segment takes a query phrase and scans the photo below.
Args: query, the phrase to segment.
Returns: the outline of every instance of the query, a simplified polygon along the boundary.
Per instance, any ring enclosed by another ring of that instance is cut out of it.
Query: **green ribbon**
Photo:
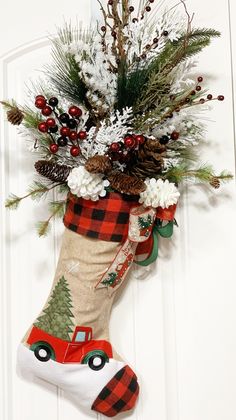
[[[153,240],[153,246],[151,254],[144,260],[142,261],[135,261],[137,265],[143,266],[147,266],[154,262],[157,259],[158,255],[158,234],[162,237],[166,238],[170,238],[172,236],[174,223],[175,222],[171,221],[164,226],[163,227],[161,222],[158,222],[154,227],[152,232]]]

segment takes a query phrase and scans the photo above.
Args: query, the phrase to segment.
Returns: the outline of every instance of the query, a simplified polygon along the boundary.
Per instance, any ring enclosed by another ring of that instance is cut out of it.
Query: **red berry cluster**
[[[59,102],[57,98],[53,97],[48,100],[42,94],[35,97],[35,106],[40,109],[43,116],[48,117],[46,120],[42,121],[38,124],[38,130],[42,133],[46,133],[50,135],[52,141],[50,145],[50,150],[53,154],[57,153],[60,147],[70,147],[70,153],[74,158],[80,154],[79,140],[85,140],[87,136],[87,132],[79,129],[80,118],[82,115],[82,111],[78,106],[73,105],[69,108],[67,113],[62,113],[60,114],[57,107]]]
[[[142,135],[128,134],[124,137],[123,141],[111,143],[110,147],[109,148],[109,153],[108,151],[110,158],[114,161],[125,162],[129,161],[131,157],[134,150],[138,150],[139,146],[145,142],[145,137]]]
[[[213,97],[213,95],[212,94],[208,94],[206,98],[200,98],[199,101],[200,104],[203,104],[208,101],[215,100],[223,101],[225,99],[223,95],[218,95],[217,97]],[[197,80],[198,83],[194,90],[192,90],[191,95],[191,96],[195,96],[197,92],[200,92],[202,88],[200,84],[201,83],[203,82],[203,77],[201,76],[199,76]],[[190,102],[190,99],[188,98],[186,98],[186,102]]]

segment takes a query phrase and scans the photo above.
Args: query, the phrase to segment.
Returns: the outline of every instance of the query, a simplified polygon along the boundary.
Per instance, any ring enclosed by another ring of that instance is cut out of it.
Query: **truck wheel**
[[[51,349],[45,345],[41,344],[42,345],[38,345],[34,350],[35,357],[40,361],[42,362],[46,362],[51,358],[52,354]]]
[[[97,355],[95,354],[89,358],[88,364],[91,369],[96,371],[101,370],[104,366],[106,362],[105,357],[101,355],[97,354]]]

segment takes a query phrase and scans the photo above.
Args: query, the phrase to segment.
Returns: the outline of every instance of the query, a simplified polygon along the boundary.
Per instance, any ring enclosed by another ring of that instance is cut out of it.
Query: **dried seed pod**
[[[218,189],[220,186],[220,180],[216,177],[212,177],[209,183],[210,183],[210,184],[213,188]]]

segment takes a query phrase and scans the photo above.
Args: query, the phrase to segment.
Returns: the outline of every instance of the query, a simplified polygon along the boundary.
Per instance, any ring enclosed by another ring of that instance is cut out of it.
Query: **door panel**
[[[235,420],[236,412],[235,394],[236,370],[235,302],[236,298],[235,273],[236,269],[234,237],[236,233],[235,212],[235,181],[218,191],[211,191],[193,186],[183,191],[177,214],[179,228],[175,229],[173,240],[160,240],[160,258],[145,280],[137,279],[131,274],[125,291],[115,304],[111,322],[111,338],[118,352],[134,367],[140,379],[141,393],[137,409],[130,415],[121,415],[119,419],[152,420]],[[6,420],[39,420],[43,418],[62,420],[104,418],[95,414],[87,415],[77,410],[71,403],[64,399],[62,391],[51,385],[35,379],[36,385],[24,381],[15,374],[15,361],[17,345],[28,327],[40,311],[49,293],[60,246],[60,236],[63,229],[62,223],[57,222],[46,239],[38,239],[34,229],[35,221],[46,218],[47,210],[45,205],[38,206],[33,201],[22,202],[17,212],[9,212],[4,209],[4,200],[11,191],[22,195],[32,178],[34,157],[26,149],[24,140],[19,138],[14,128],[7,124],[1,111],[1,228],[2,247],[1,251],[0,360],[1,395],[0,418]],[[1,98],[8,99],[13,97],[20,102],[25,102],[24,83],[39,76],[38,70],[48,60],[50,49],[46,34],[55,32],[55,26],[61,25],[64,19],[78,19],[86,23],[98,16],[98,9],[95,0],[71,0],[69,8],[65,2],[49,3],[43,0],[37,8],[30,9],[26,0],[18,4],[5,3],[2,13],[1,32],[5,42],[0,46],[1,62]],[[212,111],[203,115],[206,119],[208,144],[204,145],[203,152],[218,170],[226,168],[235,172],[234,125],[234,82],[236,54],[235,29],[231,22],[236,12],[235,2],[226,0],[201,2],[195,0],[188,0],[188,8],[195,12],[195,26],[216,27],[222,32],[222,37],[214,42],[201,56],[196,76],[202,75],[213,94],[224,94],[226,99],[224,103],[212,102]],[[166,0],[167,7],[174,2]]]

